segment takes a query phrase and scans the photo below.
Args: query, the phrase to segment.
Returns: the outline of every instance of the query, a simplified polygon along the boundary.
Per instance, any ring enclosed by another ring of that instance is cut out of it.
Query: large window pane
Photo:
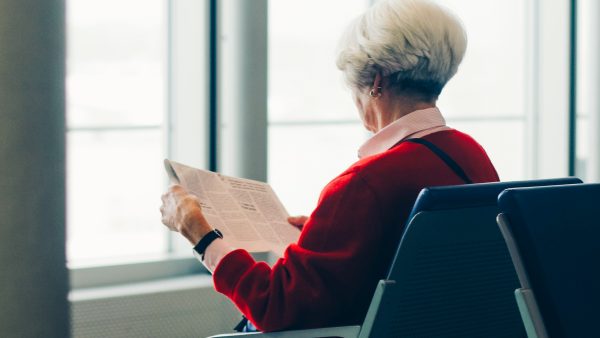
[[[344,86],[341,74],[335,64],[335,52],[338,40],[349,22],[368,6],[368,0],[278,0],[269,2],[269,119],[273,121],[303,120],[358,119],[349,93]]]
[[[502,181],[523,180],[525,175],[525,155],[524,150],[525,138],[524,121],[518,120],[500,121],[476,121],[470,122],[456,121],[448,120],[448,125],[470,135],[474,138],[483,146],[495,167]]]
[[[367,135],[360,122],[349,91],[344,84],[341,73],[335,65],[335,52],[339,38],[350,21],[368,7],[368,0],[301,0],[278,0],[269,2],[269,161],[268,165],[269,181],[280,195],[284,204],[292,214],[311,212],[316,204],[321,188],[357,159],[357,150]],[[330,123],[337,120],[340,124]]]
[[[446,117],[468,117],[524,116],[526,107],[527,79],[526,63],[531,46],[527,45],[528,28],[526,18],[528,1],[516,0],[500,1],[496,0],[476,1],[452,0],[440,0],[438,2],[450,8],[462,19],[468,35],[468,43],[467,52],[456,76],[449,82],[440,98],[439,105]]]
[[[108,125],[156,125],[162,123],[164,111],[164,51],[165,31],[164,26],[165,4],[163,0],[70,0],[68,4],[68,67],[67,83],[68,125],[73,126]]]
[[[167,233],[160,223],[159,204],[165,180],[160,164],[165,156],[163,119],[165,114],[165,89],[166,3],[162,0],[69,0],[67,4],[67,26],[68,40],[67,63],[67,168],[68,260],[76,264],[103,258],[119,258],[165,252]]]
[[[316,205],[320,192],[328,182],[344,171],[348,167],[357,160],[357,150],[365,138],[366,133],[360,123],[336,125],[271,125],[269,129],[269,156],[276,160],[270,160],[268,169],[270,182],[289,212],[293,214],[306,214],[311,212]]]
[[[369,0],[278,0],[269,2],[269,133],[268,180],[281,197],[288,211],[293,214],[309,214],[316,204],[321,189],[331,180],[357,159],[357,149],[367,136],[360,122],[349,91],[344,84],[341,73],[335,65],[335,52],[339,38],[350,21],[368,7]]]
[[[68,256],[72,261],[79,262],[89,259],[122,257],[164,252],[166,248],[166,239],[164,227],[160,223],[160,196],[164,187],[164,176],[161,165],[162,157],[162,133],[158,130],[138,130],[140,131],[70,132],[68,138]]]

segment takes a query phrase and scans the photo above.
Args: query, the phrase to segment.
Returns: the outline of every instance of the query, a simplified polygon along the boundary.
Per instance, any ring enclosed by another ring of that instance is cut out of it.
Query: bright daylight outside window
[[[165,108],[165,2],[160,0],[71,0],[67,2],[68,55],[67,60],[67,196],[68,233],[67,246],[69,262],[77,264],[99,259],[145,257],[149,254],[165,252],[167,244],[166,230],[160,225],[159,205],[165,179],[161,168],[165,139],[163,124]]]
[[[320,191],[327,183],[357,159],[357,149],[368,136],[360,122],[349,91],[345,87],[335,64],[335,49],[339,38],[349,21],[364,11],[370,3],[365,0],[337,0],[317,1],[277,0],[269,3],[269,180],[290,212],[303,214],[311,212],[315,205]],[[526,46],[528,1],[515,0],[501,1],[478,1],[444,0],[438,2],[452,9],[463,21],[468,34],[469,43],[466,56],[456,77],[451,80],[445,89],[438,104],[449,125],[473,136],[485,147],[503,180],[525,179],[526,174],[525,150],[527,73],[526,64],[529,51]]]
[[[357,159],[357,150],[367,135],[360,121],[349,91],[344,84],[341,73],[335,66],[335,52],[339,38],[350,21],[364,11],[370,5],[368,0],[278,0],[269,2],[269,158],[268,169],[269,181],[282,199],[283,203],[291,214],[305,214],[311,212],[316,204],[319,192],[327,183]]]
[[[444,0],[439,2],[451,9],[461,18],[466,28],[468,39],[467,52],[457,74],[448,84],[441,96],[438,104],[450,127],[456,128],[474,137],[486,150],[503,181],[526,179],[529,162],[525,162],[527,145],[526,133],[528,109],[527,94],[530,89],[528,85],[527,61],[533,47],[528,47],[528,12],[529,0],[478,1]]]

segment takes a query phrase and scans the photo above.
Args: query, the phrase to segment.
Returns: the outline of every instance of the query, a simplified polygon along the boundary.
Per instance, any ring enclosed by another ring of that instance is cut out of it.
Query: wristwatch
[[[199,242],[193,247],[193,253],[199,260],[204,261],[204,254],[206,249],[212,242],[218,238],[223,238],[223,234],[217,229],[213,229],[213,230],[209,232],[201,238]]]

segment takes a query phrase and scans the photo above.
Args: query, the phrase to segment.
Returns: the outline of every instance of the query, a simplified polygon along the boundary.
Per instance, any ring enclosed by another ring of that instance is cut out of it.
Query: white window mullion
[[[585,123],[586,121],[585,130],[581,130],[582,133],[587,134],[587,138],[580,138],[582,143],[581,148],[587,150],[585,154],[581,154],[584,158],[585,168],[582,168],[585,175],[585,180],[589,182],[600,182],[600,98],[597,93],[600,86],[600,42],[598,38],[598,33],[600,30],[600,3],[596,0],[579,0],[578,5],[578,15],[580,15],[578,22],[579,36],[579,45],[578,53],[580,53],[578,66],[580,70],[578,75],[580,78],[578,90],[580,99],[578,103],[580,109],[580,113],[586,116]]]
[[[208,168],[209,140],[209,119],[208,115],[209,103],[209,85],[208,81],[209,53],[209,1],[185,0],[170,0],[168,4],[168,86],[168,100],[166,129],[167,156],[171,159],[199,168]],[[189,253],[189,244],[179,236],[174,236],[169,232],[168,249],[171,253],[182,252]]]
[[[206,168],[208,164],[208,77],[208,36],[209,32],[208,1],[186,0],[170,1],[169,16],[169,73],[168,77],[169,89],[168,117],[169,125],[169,158],[197,167]]]
[[[532,153],[533,167],[533,177],[559,177],[568,175],[569,157],[569,76],[570,41],[569,39],[570,1],[566,0],[548,1],[536,0],[537,19],[534,38],[537,42],[537,50],[533,64],[535,77],[533,92],[534,107],[531,128],[530,132],[533,138],[533,149]]]

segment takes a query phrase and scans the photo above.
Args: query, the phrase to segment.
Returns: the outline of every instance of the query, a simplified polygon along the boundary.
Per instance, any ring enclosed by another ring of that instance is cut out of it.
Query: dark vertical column
[[[208,121],[209,125],[209,170],[218,171],[218,138],[219,122],[218,115],[218,55],[218,0],[209,0],[209,117]]]
[[[65,106],[64,94],[65,52],[65,0],[1,0],[0,6],[0,337],[69,337],[68,276],[65,261]]]
[[[569,72],[569,147],[569,167],[568,172],[570,176],[575,176],[577,155],[577,146],[576,142],[577,128],[576,130],[577,122],[577,54],[578,50],[577,35],[577,0],[570,0],[570,49]]]

